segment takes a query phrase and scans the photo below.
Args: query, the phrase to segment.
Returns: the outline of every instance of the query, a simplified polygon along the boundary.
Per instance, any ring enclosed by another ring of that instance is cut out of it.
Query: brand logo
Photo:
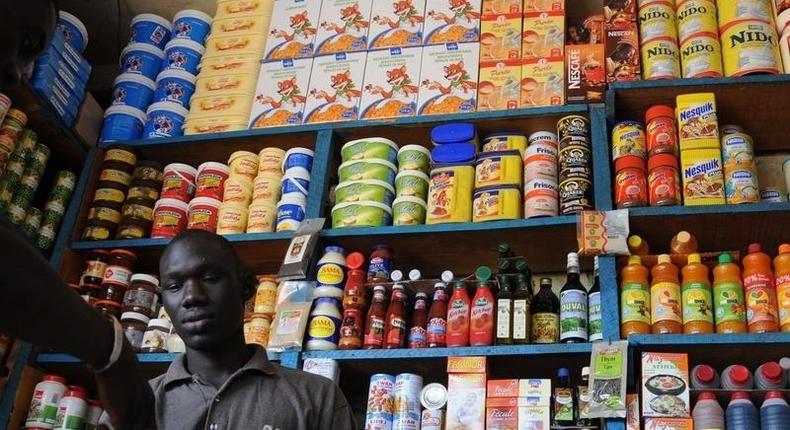
[[[640,25],[647,21],[657,19],[669,20],[672,17],[667,12],[659,10],[652,10],[648,12],[641,15],[639,18]]]
[[[680,121],[687,121],[694,117],[698,117],[711,112],[715,110],[713,102],[707,102],[707,103],[684,110],[680,112]]]
[[[335,332],[337,326],[334,321],[330,318],[326,316],[318,316],[313,318],[310,324],[308,333],[310,337],[317,338],[327,338],[332,336]]]
[[[716,52],[713,46],[708,44],[697,43],[692,45],[688,47],[682,51],[682,55],[687,56],[703,52],[712,53]]]
[[[570,57],[568,65],[568,89],[581,89],[581,76],[580,55],[580,51],[574,49],[570,51]]]
[[[651,58],[657,56],[669,56],[676,57],[677,53],[672,49],[668,46],[657,46],[647,50],[648,58]]]
[[[775,46],[776,42],[773,36],[770,36],[764,32],[755,30],[750,31],[744,30],[730,36],[731,49],[740,44],[746,43],[757,42],[768,42],[771,46]]]
[[[689,178],[701,174],[705,174],[712,171],[720,170],[720,164],[718,159],[711,159],[711,160],[695,165],[685,169],[684,172],[685,177]]]
[[[677,14],[677,19],[682,20],[692,15],[699,14],[707,14],[708,12],[707,8],[703,6],[693,6],[688,8]]]

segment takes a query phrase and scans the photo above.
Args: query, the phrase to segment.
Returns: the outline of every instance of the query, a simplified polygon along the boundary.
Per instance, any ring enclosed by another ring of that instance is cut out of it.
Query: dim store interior
[[[206,229],[225,237],[261,283],[245,314],[245,338],[267,348],[270,361],[334,379],[350,403],[359,429],[483,430],[564,428],[621,430],[730,430],[790,428],[790,360],[790,212],[790,148],[786,127],[790,86],[790,6],[780,0],[664,0],[622,1],[500,0],[323,1],[265,0],[102,1],[60,0],[61,24],[78,42],[57,38],[20,88],[4,92],[10,101],[0,135],[15,127],[13,147],[0,140],[6,166],[0,178],[1,221],[30,238],[71,287],[100,312],[120,318],[147,377],[162,375],[184,347],[155,300],[142,307],[133,297],[157,291],[160,259],[169,241],[186,228]],[[319,40],[331,13],[355,4],[373,33],[375,13],[408,4],[415,8],[413,25],[428,26],[437,10],[456,13],[470,39],[436,30],[419,42],[398,46],[380,64],[398,65],[400,50],[417,49],[417,70],[383,95],[371,90],[386,73],[371,67],[384,50],[367,34],[368,46],[317,52],[333,44],[315,41],[316,51],[291,59],[275,30],[297,10],[312,15]],[[0,428],[68,428],[35,414],[36,395],[54,384],[81,400],[85,429],[99,408],[93,375],[77,358],[0,334]],[[166,57],[170,38],[178,43],[179,17],[211,34],[196,41],[197,63],[141,78],[123,65],[132,42],[156,47]],[[340,105],[346,112],[329,122],[307,113],[321,91],[316,80],[322,59],[351,62],[356,54],[368,65],[346,77],[355,82],[313,112]],[[725,47],[725,33],[739,24],[772,36],[763,42],[759,66],[734,65],[732,59],[752,53]],[[506,45],[494,21],[521,31],[515,57],[484,42],[489,35]],[[522,83],[514,100],[508,101],[502,85],[486,69],[504,69]],[[191,81],[192,105],[180,92],[158,99],[162,79]],[[254,57],[252,70],[207,72],[229,58]],[[717,45],[703,73],[687,45],[711,43]],[[685,37],[684,22],[697,12],[713,32]],[[443,114],[424,106],[422,92],[434,105],[453,96],[467,101]],[[466,75],[434,95],[431,80],[440,86],[460,60]],[[273,77],[301,79],[308,79],[293,99]],[[550,95],[553,81],[542,68],[559,67],[563,87],[558,98]],[[390,97],[412,107],[376,117]],[[289,75],[276,67],[308,61],[305,71]],[[291,104],[300,106],[284,124],[274,122]],[[156,89],[138,107],[130,104],[149,85]],[[159,109],[175,127],[149,123]],[[288,255],[306,245],[304,256],[288,268]],[[675,52],[654,60],[651,43]],[[473,418],[463,418],[468,398],[475,398]],[[107,267],[123,268],[122,282],[105,272]],[[562,36],[558,52],[552,49],[558,21]],[[490,86],[502,90],[499,100],[483,92]],[[167,37],[152,41],[165,21]],[[548,95],[533,92],[537,80]],[[116,99],[122,86],[128,101]]]

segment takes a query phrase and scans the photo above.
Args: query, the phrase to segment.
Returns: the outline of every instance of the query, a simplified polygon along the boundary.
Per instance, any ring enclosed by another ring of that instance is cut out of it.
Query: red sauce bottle
[[[447,317],[447,324],[446,347],[461,347],[469,345],[469,337],[470,301],[466,286],[464,281],[456,281],[453,293],[450,299]]]
[[[446,346],[447,316],[447,288],[445,283],[441,282],[435,284],[434,289],[435,289],[432,303],[428,314],[427,329],[427,345],[432,348]]]
[[[427,335],[426,331],[427,321],[427,294],[420,292],[416,294],[414,310],[412,314],[410,328],[408,336],[408,348],[427,348]]]
[[[364,349],[380,349],[383,345],[385,325],[385,314],[386,310],[385,306],[386,298],[385,294],[387,290],[382,286],[375,286],[371,305],[366,318],[363,346]]]
[[[405,317],[405,294],[403,286],[399,284],[394,284],[391,299],[386,312],[386,318],[384,348],[388,349],[403,348],[407,333],[407,323]]]
[[[365,259],[361,253],[355,252],[349,254],[346,258],[346,263],[348,267],[347,281],[344,287],[343,309],[357,309],[363,312],[367,306],[365,283],[366,273],[362,269]]]
[[[489,346],[494,344],[494,331],[495,299],[488,285],[491,275],[491,269],[484,266],[477,269],[476,276],[479,282],[476,293],[472,301],[470,315],[470,332],[469,337],[471,346]]]

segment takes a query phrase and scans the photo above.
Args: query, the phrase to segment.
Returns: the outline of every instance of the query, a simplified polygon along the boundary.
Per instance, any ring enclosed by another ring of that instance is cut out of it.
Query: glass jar
[[[140,352],[145,353],[167,353],[167,340],[172,329],[172,325],[169,321],[162,319],[153,319],[149,321],[146,331],[144,334]]]
[[[125,288],[129,285],[129,281],[132,274],[133,267],[137,259],[135,254],[130,251],[122,249],[116,249],[111,251],[109,261],[104,274],[102,284],[114,284]],[[123,295],[122,294],[118,302],[122,301]]]
[[[256,344],[265,348],[268,342],[271,326],[271,317],[267,315],[259,313],[253,313],[248,328],[247,336],[245,340],[247,344]]]
[[[367,279],[368,283],[372,283],[389,282],[392,265],[392,248],[385,245],[375,245],[372,250],[369,265]]]
[[[274,276],[262,276],[258,278],[260,283],[256,291],[253,313],[264,314],[271,318],[275,312],[277,297],[277,278]]]
[[[161,163],[151,160],[139,161],[134,169],[132,177],[136,185],[145,185],[152,186],[161,185],[163,178],[163,168]]]
[[[648,177],[649,189],[649,202],[651,206],[672,206],[681,204],[682,197],[681,184],[677,158],[672,154],[667,153],[655,155],[651,157],[648,162],[649,173]]]
[[[637,156],[627,155],[619,158],[615,161],[615,204],[618,209],[647,206],[648,201],[647,178],[644,160]]]
[[[101,167],[103,169],[113,169],[122,171],[131,174],[137,163],[137,155],[128,148],[118,145],[114,145],[106,149]]]
[[[90,303],[90,297],[88,293],[88,289],[78,284],[68,284],[69,287],[74,291],[82,298],[87,302],[85,303]]]
[[[122,311],[125,313],[129,312],[138,313],[144,315],[150,319],[154,314],[158,300],[159,280],[154,276],[146,274],[133,274],[130,279],[130,285],[126,290],[123,296],[123,306]]]
[[[93,303],[94,308],[98,310],[100,314],[106,317],[110,317],[111,316],[119,320],[121,316],[121,303],[108,300],[99,300]]]
[[[90,257],[85,263],[85,268],[80,279],[80,286],[90,289],[91,288],[98,288],[102,283],[105,271],[110,258],[110,252],[105,250],[93,250]]]
[[[118,284],[112,283],[103,283],[100,289],[100,292],[98,296],[99,300],[106,300],[118,303],[122,303],[125,295],[126,287]]]
[[[166,348],[168,353],[182,353],[186,352],[185,344],[180,336],[174,330],[167,338]]]
[[[125,336],[136,352],[140,351],[142,344],[144,335],[147,329],[150,319],[148,316],[135,312],[124,312],[121,317],[121,325]]]

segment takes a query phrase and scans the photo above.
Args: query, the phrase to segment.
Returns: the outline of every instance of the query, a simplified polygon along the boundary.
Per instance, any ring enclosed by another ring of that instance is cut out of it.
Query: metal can
[[[755,157],[752,138],[748,135],[744,133],[732,133],[723,136],[721,140],[722,144],[722,159],[725,170],[735,170],[739,168],[753,168],[755,165]]]
[[[680,48],[680,52],[683,78],[723,77],[723,71],[720,39],[716,33],[697,33],[682,41]]]
[[[718,34],[719,27],[717,17],[716,3],[712,0],[686,0],[677,5],[676,14],[679,40],[682,42],[692,35],[698,33],[711,33]]]
[[[28,129],[24,129],[21,133],[19,137],[19,141],[17,143],[17,147],[16,152],[23,156],[23,157],[27,157],[35,148],[38,142],[38,135],[32,130]]]
[[[560,119],[557,124],[557,134],[560,141],[569,136],[574,136],[589,137],[589,120],[585,117],[578,115],[570,115]]]
[[[724,26],[732,22],[740,20],[758,20],[768,22],[772,22],[774,17],[770,0],[728,0],[717,2],[718,10],[718,21],[720,26]]]
[[[524,181],[527,182],[537,179],[548,179],[556,182],[558,170],[558,150],[556,144],[544,142],[538,142],[527,147],[524,163]]]
[[[436,410],[426,409],[422,411],[421,424],[421,430],[444,430],[444,410]]]
[[[756,169],[739,169],[725,172],[725,186],[726,200],[728,204],[733,204],[756,203],[760,201],[760,195]]]
[[[572,145],[570,146],[561,147],[559,154],[559,165],[560,169],[559,176],[559,181],[561,182],[566,179],[575,178],[581,178],[587,180],[591,180],[592,176],[592,153],[589,147],[580,145]]]
[[[616,162],[619,158],[630,155],[642,158],[646,158],[646,144],[644,127],[640,123],[633,121],[622,121],[615,125],[612,131],[612,160]]]
[[[681,76],[680,71],[679,48],[676,40],[671,38],[658,38],[647,42],[643,42],[641,46],[641,56],[643,64],[643,79],[647,80],[670,79],[677,79]]]
[[[552,144],[556,148],[558,145],[558,139],[557,134],[549,131],[540,131],[531,134],[528,138],[528,145],[531,146],[535,144],[541,143]]]
[[[786,192],[779,187],[765,187],[760,190],[760,194],[761,202],[768,203],[784,203],[788,202],[788,197]]]
[[[15,175],[20,181],[23,174],[26,162],[25,157],[21,155],[16,152],[10,154],[8,161],[6,165],[5,175]]]
[[[740,20],[729,23],[721,28],[722,53],[725,76],[730,77],[736,77],[759,73],[779,74],[783,71],[778,38],[775,27],[771,23],[754,20]]]
[[[640,40],[644,42],[661,37],[668,37],[677,40],[677,27],[675,10],[672,4],[668,2],[655,2],[640,6],[638,19],[640,35]]]
[[[391,430],[393,422],[394,402],[393,394],[395,382],[395,377],[387,374],[375,374],[371,375],[367,405],[365,425],[365,430]]]
[[[41,210],[32,206],[28,210],[24,221],[21,228],[25,235],[32,239],[35,238],[38,231],[41,226],[43,215]]]
[[[557,216],[559,213],[559,204],[558,185],[556,180],[544,179],[537,179],[526,183],[524,191],[524,215],[527,219],[531,218]]]
[[[447,388],[438,383],[430,383],[432,384],[425,385],[420,396],[420,402],[423,407],[428,410],[438,410],[444,408],[447,402]]]
[[[720,131],[722,136],[726,136],[730,134],[741,133],[745,133],[745,131],[742,126],[731,124],[727,124],[720,127]]]
[[[419,430],[421,414],[420,395],[423,388],[423,378],[418,375],[406,373],[397,375],[394,388],[394,402],[395,408],[393,416],[393,430]]]
[[[560,182],[559,188],[560,206],[560,213],[563,215],[572,215],[584,210],[592,209],[593,205],[593,189],[591,180],[587,180],[580,178],[572,178]]]

